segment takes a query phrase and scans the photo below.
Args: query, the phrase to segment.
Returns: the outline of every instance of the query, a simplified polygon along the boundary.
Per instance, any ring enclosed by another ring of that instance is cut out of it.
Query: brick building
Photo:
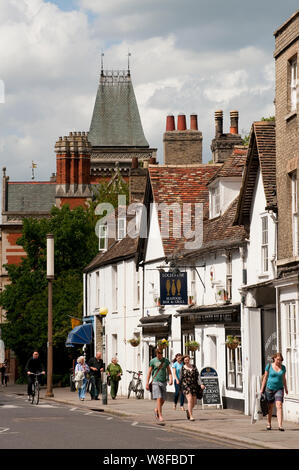
[[[299,315],[298,307],[299,289],[298,199],[299,153],[299,134],[298,99],[299,95],[298,72],[299,38],[299,9],[274,32],[275,40],[276,90],[275,100],[276,116],[276,167],[278,212],[277,275],[276,285],[278,302],[277,307],[277,314],[278,348],[283,354],[287,370],[287,377],[289,393],[285,401],[285,408],[287,419],[298,420],[299,388],[299,371],[298,367],[299,357],[298,341]]]

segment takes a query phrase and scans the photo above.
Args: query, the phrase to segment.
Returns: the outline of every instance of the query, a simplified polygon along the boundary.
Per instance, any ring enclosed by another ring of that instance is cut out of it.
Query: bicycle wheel
[[[127,397],[129,400],[131,392],[132,391],[134,390],[134,384],[133,380],[129,383],[128,390],[128,395]]]
[[[136,392],[136,399],[143,399],[144,397],[144,390],[142,386],[142,383],[140,382],[138,383],[137,384],[136,389],[135,394]]]
[[[35,385],[35,392],[34,394],[32,403],[36,404],[37,406],[39,402],[39,385],[38,381]]]

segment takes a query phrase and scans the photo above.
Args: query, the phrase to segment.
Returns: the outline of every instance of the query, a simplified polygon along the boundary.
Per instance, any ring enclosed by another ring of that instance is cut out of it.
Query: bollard
[[[102,393],[102,403],[103,405],[107,405],[107,376],[103,371],[101,374]]]

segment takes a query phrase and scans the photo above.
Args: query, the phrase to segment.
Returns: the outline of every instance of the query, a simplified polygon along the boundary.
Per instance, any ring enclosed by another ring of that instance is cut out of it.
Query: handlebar
[[[131,371],[127,370],[127,372],[133,374],[141,375],[144,373],[141,371]]]

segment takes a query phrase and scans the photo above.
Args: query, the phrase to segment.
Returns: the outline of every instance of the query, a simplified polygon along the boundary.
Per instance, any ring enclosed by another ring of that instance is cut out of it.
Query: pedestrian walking
[[[119,384],[120,379],[121,381],[121,375],[123,374],[121,366],[118,363],[118,359],[117,357],[113,357],[110,364],[108,366],[106,370],[107,373],[109,378],[110,386],[110,391],[111,397],[114,401],[115,400],[117,395]]]
[[[197,397],[199,386],[202,390],[205,388],[204,385],[199,385],[199,374],[198,370],[195,365],[191,364],[189,355],[185,355],[183,358],[183,366],[181,370],[181,377],[180,382],[183,392],[186,397],[188,405],[188,409],[186,411],[187,418],[191,421],[195,420],[192,413],[194,407],[197,401]]]
[[[151,375],[152,376],[152,380],[151,384],[152,388],[152,398],[156,400],[156,407],[154,410],[155,416],[158,424],[165,425],[165,423],[162,414],[162,408],[166,398],[167,375],[169,379],[169,385],[172,385],[172,375],[170,367],[170,362],[167,358],[163,358],[163,351],[157,347],[156,352],[156,357],[151,360],[149,366],[146,382],[146,389],[150,391],[150,387],[149,383]]]
[[[81,356],[77,358],[77,363],[75,369],[75,381],[76,389],[78,390],[78,394],[80,401],[84,401],[86,392],[86,387],[88,380],[89,366],[85,363],[85,359],[84,356]]]
[[[266,397],[268,402],[268,420],[266,429],[271,431],[272,427],[271,424],[273,408],[274,402],[277,410],[277,416],[279,431],[285,431],[282,424],[283,418],[283,413],[282,406],[284,399],[284,390],[287,395],[288,391],[286,380],[286,367],[282,363],[284,359],[281,353],[278,352],[272,356],[272,363],[267,364],[264,375],[260,391],[261,395],[265,390]]]
[[[8,361],[6,358],[3,364],[2,362],[0,369],[1,375],[1,383],[3,387],[5,385],[7,388],[8,376]]]
[[[181,389],[180,385],[180,381],[181,371],[183,364],[183,356],[181,353],[177,353],[173,361],[172,370],[173,368],[173,377],[175,389],[174,401],[174,405],[173,408],[176,409],[179,397],[180,395],[180,408],[183,412],[184,410],[184,395]]]
[[[101,374],[104,370],[104,364],[102,358],[102,354],[101,352],[97,352],[95,357],[90,358],[89,362],[88,360],[88,365],[90,369],[90,379],[91,387],[90,392],[92,401],[93,400],[99,400],[98,395],[103,392],[102,391],[102,385]]]

